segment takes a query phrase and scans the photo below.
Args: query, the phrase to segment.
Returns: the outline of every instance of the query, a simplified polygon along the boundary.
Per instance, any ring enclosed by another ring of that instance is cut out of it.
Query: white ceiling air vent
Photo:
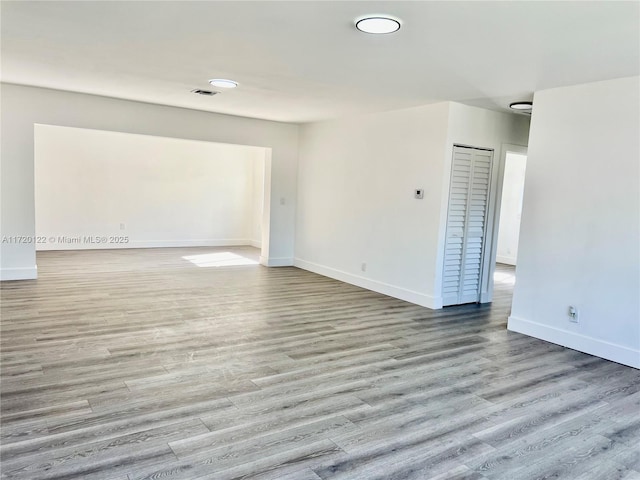
[[[216,92],[208,90],[198,89],[193,89],[195,90],[191,90],[191,92],[197,94],[205,96],[213,96],[217,94],[219,92]]]

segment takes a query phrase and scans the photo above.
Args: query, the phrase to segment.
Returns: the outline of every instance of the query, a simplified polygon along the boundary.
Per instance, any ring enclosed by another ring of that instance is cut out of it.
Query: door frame
[[[485,240],[485,249],[489,247],[487,253],[483,258],[480,298],[480,303],[487,303],[491,302],[493,298],[494,284],[493,278],[495,269],[497,250],[499,224],[504,177],[504,173],[507,153],[515,153],[527,155],[528,149],[526,145],[509,144],[505,143],[501,145],[499,160],[496,166],[494,154],[494,168],[492,174],[492,186],[489,201],[486,235]]]

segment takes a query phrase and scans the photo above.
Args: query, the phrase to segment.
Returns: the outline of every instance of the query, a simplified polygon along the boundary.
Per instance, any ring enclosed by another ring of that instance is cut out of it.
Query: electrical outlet
[[[366,263],[362,263],[361,266],[361,271],[364,272],[365,272],[367,268],[367,264]]]
[[[570,322],[575,323],[579,323],[579,313],[576,307],[574,306],[569,306],[568,309],[568,314],[570,318]]]
[[[419,199],[423,199],[424,197],[424,190],[422,189],[415,189],[414,194],[414,198]]]
[[[125,230],[125,223],[120,223],[120,230]]]

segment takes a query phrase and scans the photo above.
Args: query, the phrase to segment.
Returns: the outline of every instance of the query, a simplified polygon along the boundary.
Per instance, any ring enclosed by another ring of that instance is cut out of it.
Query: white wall
[[[332,277],[433,308],[433,271],[436,260],[438,233],[435,227],[439,216],[449,103],[434,105],[304,125],[301,130],[295,265]],[[424,200],[413,199],[415,188],[425,189]],[[362,263],[366,263],[366,271],[362,271]]]
[[[442,259],[452,150],[454,142],[500,149],[503,142],[511,143],[526,142],[529,119],[451,103],[442,103],[426,106],[306,125],[301,128],[295,265],[431,308],[441,308]],[[423,200],[414,199],[413,190],[421,187],[425,192]],[[366,272],[360,267],[366,262]]]
[[[173,246],[244,245],[255,243],[255,225],[262,221],[262,211],[255,208],[256,197],[262,194],[263,171],[255,165],[264,164],[265,148],[253,147],[45,125],[35,125],[35,198],[37,250],[52,250]]]
[[[250,188],[252,194],[249,233],[250,243],[252,246],[260,248],[261,246],[264,198],[265,166],[266,154],[269,152],[263,152],[260,158],[254,158],[253,163],[253,167],[251,175],[252,181]]]
[[[269,257],[261,261],[270,265],[285,265],[293,262],[298,144],[298,126],[289,124],[244,118],[75,93],[7,84],[0,84],[2,137],[0,157],[1,197],[1,209],[0,232],[7,237],[33,237],[35,233],[34,176],[34,124],[45,124],[150,135],[272,148],[267,160],[270,165],[265,174],[270,201],[265,204],[264,212],[270,219],[267,232],[263,232],[263,247],[268,249]],[[35,245],[27,243],[2,243],[0,250],[0,279],[36,278]],[[283,206],[279,201],[280,197],[286,199]],[[213,101],[207,97],[202,101]]]
[[[640,368],[640,161],[639,135],[640,129],[640,76],[537,92],[535,96],[518,258],[517,277],[509,329],[622,363]],[[577,306],[579,313],[579,324],[571,323],[567,313],[569,305]]]
[[[516,265],[520,229],[522,202],[524,189],[527,156],[507,151],[504,172],[499,223],[499,229],[496,258],[496,262],[512,265]]]

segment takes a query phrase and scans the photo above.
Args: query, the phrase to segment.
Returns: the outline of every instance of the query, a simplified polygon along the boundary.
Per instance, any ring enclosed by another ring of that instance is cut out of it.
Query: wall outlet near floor
[[[367,268],[367,264],[366,263],[362,263],[361,266],[361,271],[364,272],[365,272]]]
[[[574,306],[569,306],[568,309],[568,314],[570,318],[570,322],[577,323],[579,322],[579,313],[576,307]]]

